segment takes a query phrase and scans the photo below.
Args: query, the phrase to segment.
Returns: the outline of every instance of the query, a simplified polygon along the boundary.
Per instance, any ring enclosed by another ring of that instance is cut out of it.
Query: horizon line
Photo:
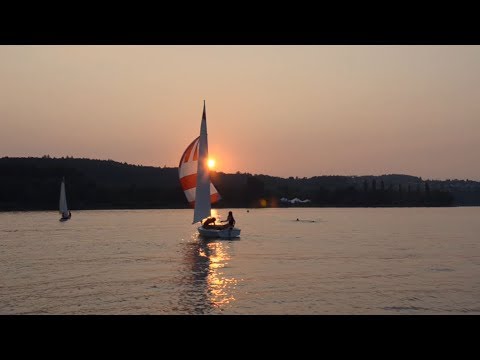
[[[420,176],[403,173],[395,173],[376,175],[371,174],[363,175],[341,175],[337,174],[323,175],[316,175],[308,177],[306,176],[285,176],[285,177],[260,173],[243,172],[239,170],[233,173],[227,173],[222,171],[210,170],[217,173],[230,174],[234,175],[239,173],[242,174],[249,174],[255,176],[264,176],[275,177],[285,179],[293,178],[296,179],[308,179],[316,177],[330,177],[334,176],[341,177],[349,177],[353,178],[358,177],[371,177],[394,176],[407,176],[416,177],[423,181],[467,181],[480,182],[480,180],[467,179],[451,178],[443,179],[445,180],[430,178],[424,179]],[[111,162],[119,163],[123,165],[134,166],[149,167],[161,169],[178,169],[178,166],[159,166],[139,164],[128,163],[125,161],[123,162],[111,159],[96,159],[84,157],[65,156],[61,157],[57,157],[46,154],[41,156],[2,156],[0,159],[43,159],[60,160],[64,159],[75,160],[89,160]]]

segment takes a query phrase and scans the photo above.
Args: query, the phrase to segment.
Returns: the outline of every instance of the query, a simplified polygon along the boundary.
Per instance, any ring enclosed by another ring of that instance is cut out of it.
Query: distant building
[[[290,200],[284,197],[280,199],[280,202],[286,204],[304,204],[309,203],[312,201],[309,199],[301,200],[298,198],[294,198]]]

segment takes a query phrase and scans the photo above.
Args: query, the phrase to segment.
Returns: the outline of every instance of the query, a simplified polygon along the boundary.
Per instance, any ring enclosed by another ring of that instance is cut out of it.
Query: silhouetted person
[[[215,225],[216,218],[214,217],[209,217],[211,218],[207,218],[202,225],[205,228],[213,228],[215,227],[214,223]]]
[[[232,211],[229,211],[227,218],[228,219],[220,222],[228,222],[228,224],[226,224],[222,227],[227,228],[232,228],[234,227],[236,222],[233,216],[233,215]]]

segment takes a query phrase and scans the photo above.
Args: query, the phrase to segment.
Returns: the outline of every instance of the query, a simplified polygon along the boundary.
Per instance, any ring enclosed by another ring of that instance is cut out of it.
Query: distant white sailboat
[[[71,218],[71,213],[68,209],[66,197],[65,186],[65,179],[63,178],[62,180],[60,192],[59,209],[60,214],[62,214],[62,217],[58,220],[62,221],[66,221]]]
[[[194,205],[194,214],[192,224],[199,222],[211,216],[211,204],[221,199],[220,195],[210,180],[210,171],[208,167],[208,147],[206,115],[205,101],[204,106],[200,132],[200,136],[191,143],[184,152],[180,160],[179,167],[179,178],[186,197],[192,207]],[[215,228],[205,228],[201,225],[198,229],[199,234],[205,237],[222,238],[233,238],[239,236],[241,230],[235,227]]]

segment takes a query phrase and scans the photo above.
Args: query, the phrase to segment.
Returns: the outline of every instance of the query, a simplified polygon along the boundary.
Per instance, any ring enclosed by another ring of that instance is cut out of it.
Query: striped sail
[[[190,205],[195,208],[193,223],[200,221],[205,218],[210,216],[211,205],[222,198],[210,180],[210,172],[207,165],[208,157],[208,147],[206,127],[206,113],[204,104],[204,110],[202,120],[200,136],[191,142],[184,152],[179,163],[179,175],[181,186]]]

